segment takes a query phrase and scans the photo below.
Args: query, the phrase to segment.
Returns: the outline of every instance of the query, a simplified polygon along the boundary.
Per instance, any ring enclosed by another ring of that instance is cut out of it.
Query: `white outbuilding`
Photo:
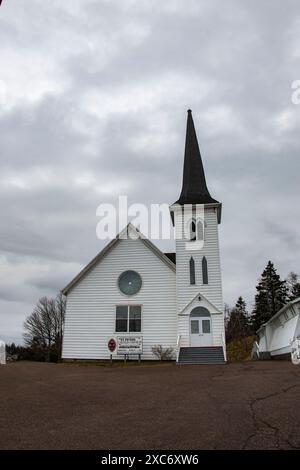
[[[260,359],[277,358],[290,357],[294,364],[300,364],[300,296],[286,305],[272,317],[269,321],[262,325],[258,331],[259,341],[255,353]]]
[[[0,340],[0,362],[1,366],[2,364],[6,364],[6,346],[4,342]]]

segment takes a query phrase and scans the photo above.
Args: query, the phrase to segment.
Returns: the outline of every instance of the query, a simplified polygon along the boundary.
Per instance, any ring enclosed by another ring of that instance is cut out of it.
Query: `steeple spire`
[[[207,188],[204,170],[201,156],[199,148],[195,129],[191,109],[188,110],[186,135],[183,176],[182,190],[179,199],[175,202],[178,204],[200,204],[217,203],[219,202],[212,198]]]

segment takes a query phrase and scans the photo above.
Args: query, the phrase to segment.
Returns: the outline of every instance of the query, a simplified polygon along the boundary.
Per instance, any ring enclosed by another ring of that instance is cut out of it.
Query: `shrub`
[[[156,345],[152,347],[152,352],[158,359],[162,361],[165,360],[170,360],[173,358],[174,350],[173,348],[169,347],[164,348],[162,345]]]
[[[244,338],[233,340],[227,343],[226,347],[227,351],[227,360],[230,362],[242,361],[246,361],[251,360],[251,354],[253,343],[257,338],[254,336],[249,336]]]

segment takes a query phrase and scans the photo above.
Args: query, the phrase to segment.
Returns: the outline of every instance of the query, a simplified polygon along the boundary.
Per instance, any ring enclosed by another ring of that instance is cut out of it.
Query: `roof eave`
[[[207,203],[203,204],[204,206],[204,208],[216,208],[217,210],[217,220],[219,225],[221,223],[222,213],[222,203],[221,203],[217,201],[214,203]],[[171,218],[173,226],[174,226],[174,213],[178,208],[182,208],[183,206],[184,205],[177,202],[176,202],[169,206],[170,214]],[[192,205],[194,204],[189,204]]]
[[[256,332],[258,333],[268,325],[273,322],[276,318],[286,311],[290,306],[296,303],[300,302],[300,297],[297,297],[297,298],[291,301],[285,305],[274,315],[266,322],[260,326],[260,327]]]

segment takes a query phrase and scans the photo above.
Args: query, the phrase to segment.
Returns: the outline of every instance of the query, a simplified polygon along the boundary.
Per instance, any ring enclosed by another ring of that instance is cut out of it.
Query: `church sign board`
[[[143,340],[142,336],[118,336],[117,339],[117,354],[122,355],[128,355],[132,354],[141,355],[143,352]]]

